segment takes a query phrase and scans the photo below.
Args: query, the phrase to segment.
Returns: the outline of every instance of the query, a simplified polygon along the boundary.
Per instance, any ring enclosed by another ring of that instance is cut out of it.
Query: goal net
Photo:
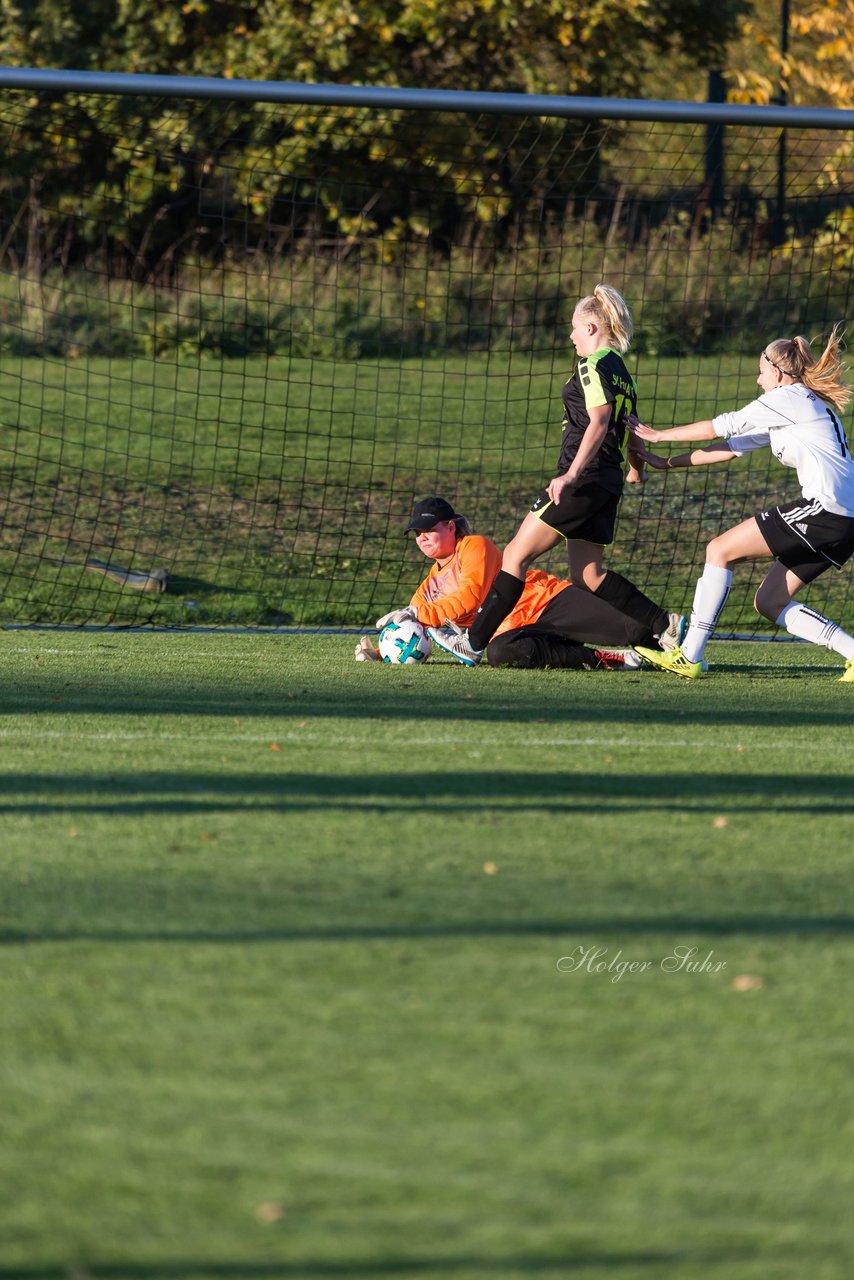
[[[4,88],[0,83],[0,580],[0,620],[7,623],[360,627],[409,598],[425,566],[403,530],[415,499],[439,493],[502,546],[555,468],[561,436],[561,390],[575,363],[568,337],[574,303],[602,280],[622,291],[633,310],[636,334],[628,361],[639,382],[641,418],[659,427],[710,416],[753,399],[759,352],[773,338],[801,333],[815,339],[851,316],[854,227],[851,139],[829,111],[808,127],[778,130],[758,108],[658,121],[574,113],[568,98],[531,115],[455,94],[457,108],[366,103],[358,90],[295,101],[205,99],[190,80],[173,96]],[[627,487],[609,563],[669,609],[688,609],[708,538],[741,518],[798,495],[795,477],[763,451],[729,467],[651,474],[645,486]],[[750,608],[758,573],[744,567],[720,625],[724,632],[751,634],[771,630]],[[854,623],[850,572],[825,575],[809,592],[809,601],[849,627]],[[565,574],[565,558],[556,551],[546,567]]]

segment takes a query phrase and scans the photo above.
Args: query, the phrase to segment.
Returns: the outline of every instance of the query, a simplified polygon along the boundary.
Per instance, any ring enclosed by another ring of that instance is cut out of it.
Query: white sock
[[[791,602],[782,611],[776,621],[778,626],[784,626],[790,634],[818,645],[822,645],[838,653],[847,660],[854,661],[854,637],[845,632],[837,625],[816,611],[800,603]]]
[[[681,646],[683,654],[689,662],[701,662],[706,645],[714,632],[716,623],[729,595],[733,571],[719,566],[706,564],[703,573],[697,582],[689,628]]]

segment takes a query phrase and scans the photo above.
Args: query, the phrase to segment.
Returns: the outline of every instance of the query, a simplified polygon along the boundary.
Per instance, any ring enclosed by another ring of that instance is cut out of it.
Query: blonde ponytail
[[[582,315],[593,315],[610,339],[609,344],[622,353],[628,352],[633,332],[633,322],[628,306],[620,293],[611,287],[603,284],[598,284],[591,295],[581,299],[576,308]]]
[[[795,381],[803,383],[807,388],[823,399],[831,402],[842,412],[851,398],[851,389],[843,382],[843,374],[847,371],[841,360],[843,332],[839,324],[835,323],[823,352],[818,358],[814,357],[810,343],[806,337],[797,334],[793,339],[778,339],[767,345],[766,352],[772,363]]]

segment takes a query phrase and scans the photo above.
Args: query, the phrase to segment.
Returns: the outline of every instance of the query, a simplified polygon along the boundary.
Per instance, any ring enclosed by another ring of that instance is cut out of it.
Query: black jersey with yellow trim
[[[564,387],[562,396],[564,405],[563,436],[557,474],[562,475],[569,469],[590,421],[590,409],[608,404],[611,408],[607,432],[600,449],[583,472],[583,483],[594,481],[610,492],[622,492],[626,449],[628,442],[628,420],[637,408],[637,387],[634,379],[627,369],[619,352],[611,348],[603,348],[580,359],[573,374]]]

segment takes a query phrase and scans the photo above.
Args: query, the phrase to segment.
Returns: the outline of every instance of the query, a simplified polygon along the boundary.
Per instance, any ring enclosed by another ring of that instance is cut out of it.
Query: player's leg
[[[474,650],[483,650],[499,626],[515,607],[523,592],[527,570],[534,561],[561,540],[561,534],[540,519],[536,514],[529,512],[503,554],[502,566],[469,629],[468,640]]]
[[[549,602],[537,619],[537,625],[559,633],[570,640],[586,644],[633,648],[638,645],[655,645],[657,639],[649,629],[603,600],[596,594],[571,584],[557,593]]]
[[[658,654],[646,648],[639,649],[643,657],[652,664],[688,678],[695,678],[701,673],[703,656],[707,644],[713,633],[730,591],[732,579],[732,565],[744,560],[768,557],[773,554],[755,518],[750,518],[713,539],[707,547],[705,568],[696,585],[690,623],[682,644],[664,654]]]
[[[603,558],[606,550],[613,542],[620,499],[620,495],[597,491],[593,487],[579,490],[575,503],[579,517],[573,526],[563,526],[562,530],[568,540],[567,549],[570,578],[574,584],[597,595],[599,599],[631,618],[644,630],[658,638],[665,636],[672,623],[675,634],[668,643],[677,644],[683,619],[670,615],[621,574],[603,567]]]
[[[751,517],[713,539],[707,546],[705,569],[696,585],[690,624],[681,648],[685,658],[692,663],[701,663],[705,648],[714,631],[729,594],[732,580],[732,566],[746,559],[768,558],[773,554],[755,518]]]
[[[840,654],[849,663],[854,663],[854,638],[838,625],[810,607],[794,600],[794,596],[830,566],[827,560],[805,579],[796,572],[777,561],[759,586],[755,599],[755,607],[759,613],[787,630],[792,635]],[[850,679],[847,667],[844,679]],[[809,573],[808,569],[800,569],[800,573]]]
[[[854,554],[854,519],[824,510],[816,502],[807,510],[801,501],[763,511],[757,519],[776,561],[758,589],[755,599],[756,608],[764,616],[786,628],[790,634],[838,653],[847,660],[844,681],[854,681],[854,638],[815,609],[795,601],[794,596],[832,567],[841,568]]]
[[[532,669],[558,669],[593,670],[602,665],[594,651],[570,640],[554,631],[533,625],[504,632],[490,639],[486,652],[490,666]]]

